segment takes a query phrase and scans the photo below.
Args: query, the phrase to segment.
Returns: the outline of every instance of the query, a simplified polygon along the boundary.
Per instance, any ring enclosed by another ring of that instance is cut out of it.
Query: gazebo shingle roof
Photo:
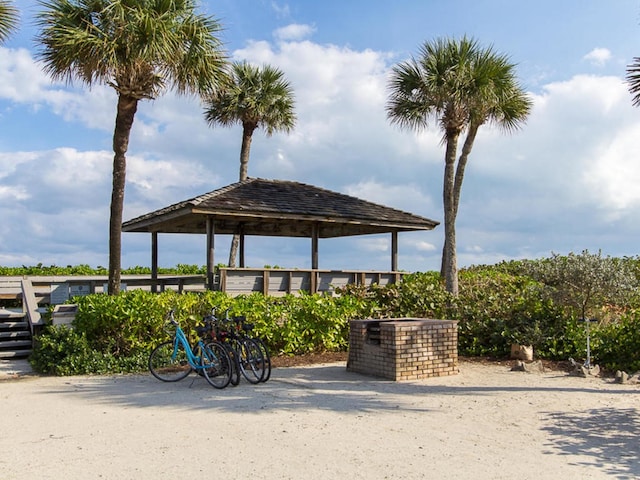
[[[363,200],[354,197],[298,182],[250,178],[146,214],[123,223],[123,232],[206,233],[206,217],[213,216],[216,234],[231,234],[239,232],[239,227],[245,235],[311,237],[314,224],[318,230],[318,237],[325,238],[354,235],[433,229],[440,223],[423,217]]]

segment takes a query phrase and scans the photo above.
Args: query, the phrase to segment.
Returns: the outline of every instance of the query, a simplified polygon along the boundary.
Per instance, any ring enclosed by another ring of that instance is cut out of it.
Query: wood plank
[[[4,330],[15,329],[25,329],[29,328],[29,325],[27,321],[22,321],[24,322],[0,322],[0,329]]]
[[[0,339],[6,340],[7,339],[28,338],[30,338],[30,332],[25,330],[26,331],[0,331]]]
[[[31,327],[31,332],[33,335],[33,326],[44,326],[44,320],[38,310],[38,303],[36,299],[31,280],[27,279],[23,279],[21,282],[23,305],[23,307],[26,311],[28,320]]]
[[[5,351],[0,351],[0,358],[6,359],[13,358],[20,358],[27,357],[32,353],[32,349],[23,349],[25,350]]]
[[[6,319],[20,319],[25,317],[25,313],[19,311],[11,310],[0,308],[0,322]]]
[[[0,342],[0,349],[5,350],[11,350],[15,349],[19,347],[30,347],[32,346],[32,342],[29,338],[29,340],[12,340]]]
[[[13,277],[0,277],[0,299],[7,300],[17,299],[21,293],[20,281]]]

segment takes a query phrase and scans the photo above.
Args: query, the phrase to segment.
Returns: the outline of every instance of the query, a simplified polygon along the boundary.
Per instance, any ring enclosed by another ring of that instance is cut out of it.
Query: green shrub
[[[640,311],[635,310],[617,320],[608,322],[602,322],[590,329],[592,363],[597,364],[611,371],[624,370],[630,373],[640,372]]]
[[[592,358],[607,369],[640,370],[640,297],[638,293],[640,259],[610,259],[584,252],[580,255],[554,256],[549,259],[506,262],[493,266],[477,266],[460,271],[460,296],[454,297],[447,293],[437,272],[416,273],[405,276],[400,284],[363,286],[351,285],[336,290],[339,296],[305,294],[270,297],[257,293],[232,297],[221,292],[181,293],[169,291],[158,294],[133,289],[115,296],[100,294],[74,298],[79,307],[73,331],[62,327],[50,327],[37,337],[32,362],[38,371],[60,375],[146,370],[148,352],[168,335],[163,330],[166,312],[172,308],[190,339],[196,340],[195,327],[214,308],[218,316],[245,315],[255,326],[254,333],[264,338],[274,355],[345,350],[348,346],[349,320],[359,318],[385,318],[414,317],[452,319],[459,322],[459,354],[463,356],[484,355],[502,357],[508,355],[511,342],[532,344],[538,357],[554,359],[584,358],[586,345],[585,323],[578,320],[584,315],[593,315],[601,321],[591,330]],[[182,265],[182,273],[201,273],[198,266]],[[38,265],[30,270],[51,273],[57,268]]]
[[[95,360],[96,352],[90,347],[85,335],[64,326],[49,326],[35,339],[34,350],[30,358],[30,362],[35,371],[46,374],[61,375],[72,375],[90,373],[91,367]]]

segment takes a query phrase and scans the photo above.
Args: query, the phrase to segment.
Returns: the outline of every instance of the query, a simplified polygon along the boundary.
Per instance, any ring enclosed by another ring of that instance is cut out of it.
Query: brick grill
[[[457,333],[457,321],[410,318],[398,318],[396,319],[381,319],[351,320],[350,325],[350,340],[347,370],[354,372],[376,376],[398,381],[423,379],[433,377],[458,374]]]

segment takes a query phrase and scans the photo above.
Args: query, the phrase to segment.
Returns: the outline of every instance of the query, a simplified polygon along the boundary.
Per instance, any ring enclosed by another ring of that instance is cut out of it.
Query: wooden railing
[[[325,292],[331,293],[338,287],[342,287],[348,284],[369,285],[376,283],[382,285],[400,282],[404,272],[323,270],[305,269],[279,269],[223,268],[216,270],[214,289],[233,295],[256,292],[274,296],[297,293],[303,290],[310,293]],[[108,278],[104,276],[0,276],[0,300],[17,300],[22,298],[22,281],[27,277],[31,282],[37,302],[41,305],[55,305],[64,303],[71,297],[105,292]],[[167,290],[186,291],[203,291],[207,288],[205,275],[162,275],[153,280],[149,275],[123,275],[121,281],[121,290],[140,289],[159,292]]]
[[[273,296],[289,294],[294,294],[300,291],[314,293],[327,292],[332,293],[336,288],[351,284],[363,285],[368,286],[375,283],[382,285],[399,282],[404,274],[403,272],[361,271],[327,270],[299,269],[278,269],[226,268],[222,267],[218,270],[216,289],[223,291],[232,295],[253,292],[260,292],[264,294]]]
[[[28,278],[31,282],[38,304],[60,304],[66,302],[70,297],[106,292],[108,276],[32,276],[26,277],[18,276],[0,276],[0,300],[21,299],[21,282],[24,278]],[[121,281],[122,290],[140,289],[151,291],[175,290],[180,291],[205,291],[205,277],[201,275],[167,276],[161,276],[154,281],[149,275],[123,275]]]

